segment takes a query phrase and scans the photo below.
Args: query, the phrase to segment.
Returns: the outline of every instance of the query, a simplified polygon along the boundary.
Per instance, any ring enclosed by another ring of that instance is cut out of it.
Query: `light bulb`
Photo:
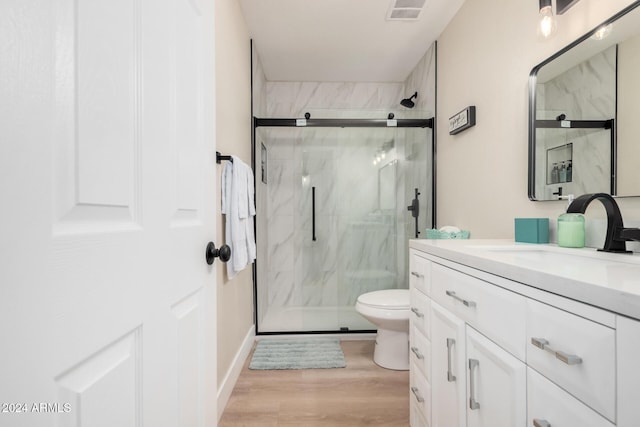
[[[553,14],[550,0],[540,0],[540,18],[538,27],[538,31],[539,35],[545,39],[551,38],[556,32],[557,28],[557,23],[556,18]]]
[[[603,26],[598,29],[591,37],[592,39],[597,40],[602,40],[608,36],[611,32],[612,30],[612,26],[610,23],[609,25]]]

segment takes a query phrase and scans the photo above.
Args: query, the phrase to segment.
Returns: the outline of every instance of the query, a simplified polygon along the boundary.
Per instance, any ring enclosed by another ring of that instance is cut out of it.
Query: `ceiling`
[[[403,82],[430,46],[438,37],[465,0],[426,0],[417,20],[387,20],[387,15],[396,2],[422,3],[422,0],[240,0],[248,28],[268,81],[322,81],[345,82]]]

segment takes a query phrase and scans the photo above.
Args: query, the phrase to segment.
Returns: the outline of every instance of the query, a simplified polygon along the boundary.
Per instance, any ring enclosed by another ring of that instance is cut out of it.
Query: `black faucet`
[[[584,214],[590,202],[596,199],[600,201],[604,206],[607,214],[607,228],[604,247],[598,251],[610,252],[625,253],[630,253],[631,251],[626,250],[626,241],[640,241],[640,229],[636,228],[624,228],[621,212],[615,200],[611,195],[604,193],[593,193],[579,196],[571,203],[567,209],[567,213],[580,213]]]

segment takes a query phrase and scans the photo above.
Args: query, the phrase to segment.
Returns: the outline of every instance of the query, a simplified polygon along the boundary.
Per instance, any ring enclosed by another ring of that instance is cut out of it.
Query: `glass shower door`
[[[256,190],[258,208],[257,227],[258,250],[257,297],[258,332],[318,332],[370,330],[375,328],[354,310],[359,294],[376,290],[409,287],[406,277],[408,238],[413,238],[413,219],[407,209],[415,185],[423,188],[422,231],[430,219],[430,211],[424,207],[430,199],[430,177],[427,171],[427,153],[431,153],[431,129],[417,128],[259,128],[256,134],[256,146],[265,148],[256,152],[257,177]],[[421,183],[412,182],[419,176]]]

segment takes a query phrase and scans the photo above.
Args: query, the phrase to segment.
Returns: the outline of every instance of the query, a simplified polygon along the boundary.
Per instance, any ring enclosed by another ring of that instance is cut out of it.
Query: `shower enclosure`
[[[408,119],[393,121],[369,119],[254,119],[254,153],[257,203],[256,234],[258,253],[255,281],[257,334],[280,333],[318,333],[368,331],[376,328],[355,311],[356,299],[360,294],[376,290],[408,287],[408,240],[433,225],[433,120]]]

